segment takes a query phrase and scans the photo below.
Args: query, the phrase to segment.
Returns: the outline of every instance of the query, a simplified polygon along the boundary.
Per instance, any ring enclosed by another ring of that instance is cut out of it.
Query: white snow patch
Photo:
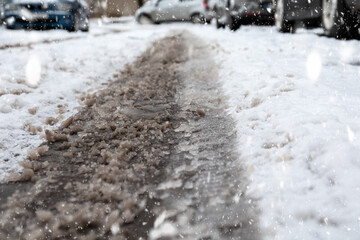
[[[313,52],[309,54],[306,64],[307,74],[309,78],[312,82],[316,82],[319,78],[322,68],[322,62],[321,58],[319,54],[315,52]]]
[[[150,239],[154,239],[169,238],[174,237],[176,236],[178,232],[176,227],[175,227],[173,223],[168,222],[164,222],[160,227],[156,229],[152,229],[150,232]]]
[[[41,63],[38,57],[36,56],[31,56],[26,65],[26,82],[28,86],[33,87],[37,87],[38,84],[40,80],[41,74]]]
[[[260,221],[262,230],[266,239],[358,239],[360,232],[360,157],[360,141],[357,137],[360,133],[359,119],[360,115],[360,63],[359,58],[360,46],[358,41],[341,41],[317,36],[311,32],[304,30],[297,34],[280,34],[272,27],[243,26],[236,33],[225,30],[216,31],[211,28],[202,28],[200,37],[208,41],[208,48],[213,50],[214,56],[220,67],[219,77],[228,100],[228,111],[237,122],[239,162],[247,168],[250,181],[247,192],[256,199],[261,211]],[[191,28],[195,34],[201,31]]]
[[[163,183],[160,184],[157,188],[157,190],[165,190],[169,189],[178,188],[182,186],[182,182],[179,178],[178,180],[174,180]]]

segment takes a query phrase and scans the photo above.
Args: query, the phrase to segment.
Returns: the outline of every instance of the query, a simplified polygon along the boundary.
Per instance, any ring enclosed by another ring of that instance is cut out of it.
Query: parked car
[[[209,23],[211,20],[211,15],[206,0],[150,0],[137,10],[135,15],[136,21],[142,24],[151,23],[157,23],[175,21],[190,21],[196,23]]]
[[[215,14],[216,24],[217,28],[225,28],[226,25],[232,30],[237,30],[242,24],[271,22],[274,20],[274,13],[271,0],[211,0],[214,1],[211,3],[212,9]]]
[[[5,4],[4,9],[5,26],[9,29],[23,28],[28,29],[43,29],[58,28],[65,29],[69,31],[78,31],[76,30],[89,31],[88,17],[89,18],[87,3],[83,0],[13,0]]]
[[[354,36],[359,34],[358,30],[360,23],[359,12],[360,14],[360,0],[299,0],[295,1],[291,0],[275,0],[274,4],[276,5],[275,10],[275,27],[281,32],[294,32],[295,26],[299,23],[303,23],[307,26],[322,26],[328,36],[339,38],[349,37]]]

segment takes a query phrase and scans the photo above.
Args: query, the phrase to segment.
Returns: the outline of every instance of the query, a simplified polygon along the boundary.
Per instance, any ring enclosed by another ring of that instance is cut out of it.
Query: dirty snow
[[[126,24],[107,24],[95,21],[89,34],[78,33],[72,34],[62,31],[29,32],[0,30],[1,61],[0,66],[0,177],[2,181],[8,172],[21,170],[17,163],[27,157],[28,150],[41,144],[39,126],[44,130],[52,127],[44,123],[48,117],[56,117],[59,121],[55,126],[75,112],[83,91],[93,91],[106,83],[121,66],[135,59],[153,40],[170,33],[172,29],[186,29],[201,37],[207,44],[220,68],[219,79],[227,96],[228,112],[237,122],[239,164],[246,168],[249,180],[248,193],[256,199],[261,212],[260,220],[264,239],[357,239],[360,233],[360,158],[359,120],[360,88],[360,46],[358,41],[340,41],[318,36],[310,31],[301,31],[295,35],[277,33],[273,27],[245,26],[235,33],[224,30],[215,30],[215,26],[195,26],[187,24],[180,24],[153,26],[138,26],[131,22]],[[31,135],[24,127],[30,125],[36,128]],[[153,234],[166,234],[156,229]]]
[[[115,27],[94,21],[90,33],[69,33],[61,30],[43,31],[9,31],[0,27],[0,46],[1,50],[0,79],[0,151],[1,158],[0,167],[0,182],[4,180],[7,173],[21,170],[17,163],[25,159],[29,150],[36,147],[44,140],[39,137],[44,130],[59,126],[61,122],[76,112],[82,92],[92,92],[105,84],[115,76],[119,75],[118,70],[127,63],[131,62],[148,47],[150,42],[164,35],[166,31],[159,31],[155,34],[151,29],[144,29],[136,31],[128,31],[129,26]],[[48,120],[54,118],[52,122]]]

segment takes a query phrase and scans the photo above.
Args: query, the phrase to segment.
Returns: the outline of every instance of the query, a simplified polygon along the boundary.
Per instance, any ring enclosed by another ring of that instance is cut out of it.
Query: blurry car
[[[84,31],[89,31],[88,16],[88,8],[86,2],[82,0],[13,0],[4,5],[4,12],[5,24],[8,29],[24,28],[27,29],[49,29],[58,28],[65,29],[69,31],[75,31],[79,30]]]
[[[359,30],[360,20],[359,16],[360,12],[360,0],[299,0],[295,1],[291,0],[276,0],[275,5],[275,24],[277,29],[281,32],[293,32],[298,23],[302,23],[306,26],[322,26],[328,36],[339,38],[350,37],[359,35]]]
[[[227,26],[232,30],[237,30],[242,24],[255,23],[266,23],[273,22],[274,18],[274,13],[272,5],[272,0],[212,0],[216,2],[211,4],[210,4],[215,15],[216,23],[217,28],[223,28]]]
[[[176,21],[190,21],[194,23],[209,23],[211,20],[211,15],[206,0],[150,0],[137,10],[135,16],[136,21],[142,24],[155,23],[167,22]]]

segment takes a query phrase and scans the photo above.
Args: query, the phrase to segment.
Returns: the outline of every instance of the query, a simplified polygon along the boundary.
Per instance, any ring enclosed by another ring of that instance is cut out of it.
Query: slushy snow
[[[108,24],[92,22],[90,34],[78,33],[72,34],[62,31],[33,32],[0,30],[0,45],[2,60],[0,64],[0,147],[1,154],[0,171],[0,180],[4,181],[6,175],[10,172],[22,170],[17,163],[25,159],[29,150],[36,147],[44,140],[39,137],[44,130],[57,126],[75,112],[82,92],[95,92],[126,64],[132,61],[146,49],[153,41],[180,29],[190,31],[204,40],[219,66],[219,80],[222,84],[222,89],[227,97],[228,113],[237,123],[239,162],[247,171],[250,182],[246,193],[256,200],[261,213],[259,217],[261,230],[265,239],[357,239],[360,234],[360,138],[359,118],[360,114],[360,46],[358,40],[342,41],[317,36],[313,31],[303,30],[294,35],[277,33],[274,27],[242,26],[236,33],[225,30],[216,30],[214,26],[201,26],[186,24],[177,24],[154,26],[138,26],[132,22],[125,24]],[[165,230],[154,229],[153,236],[171,235],[177,231],[172,225]],[[241,192],[233,198],[239,202]],[[53,116],[55,122],[45,120]],[[115,225],[113,231],[118,231]]]

